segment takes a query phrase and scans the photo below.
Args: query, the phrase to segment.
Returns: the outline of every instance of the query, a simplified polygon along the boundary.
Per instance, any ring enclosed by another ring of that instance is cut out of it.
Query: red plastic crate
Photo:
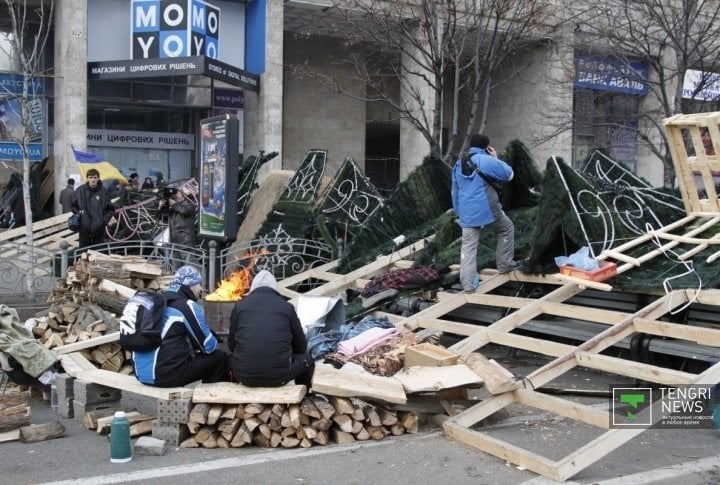
[[[571,266],[567,264],[560,265],[560,273],[566,275],[575,277],[591,281],[600,282],[604,281],[617,275],[617,266],[614,262],[601,261],[599,264],[599,268],[591,271],[582,270],[582,269]]]

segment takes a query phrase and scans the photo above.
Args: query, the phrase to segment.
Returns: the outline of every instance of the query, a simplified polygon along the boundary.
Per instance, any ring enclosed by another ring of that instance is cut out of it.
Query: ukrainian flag
[[[125,186],[129,183],[120,171],[109,162],[103,159],[103,157],[99,155],[81,151],[75,150],[74,147],[71,147],[79,167],[81,177],[83,181],[87,181],[86,173],[89,169],[94,168],[99,172],[101,180],[108,180],[115,179]]]

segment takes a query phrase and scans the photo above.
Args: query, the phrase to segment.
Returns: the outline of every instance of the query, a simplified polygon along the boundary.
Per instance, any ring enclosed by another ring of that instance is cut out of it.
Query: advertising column
[[[199,236],[224,241],[235,240],[237,233],[237,200],[239,155],[238,132],[238,118],[227,114],[202,120],[200,124],[200,205]]]

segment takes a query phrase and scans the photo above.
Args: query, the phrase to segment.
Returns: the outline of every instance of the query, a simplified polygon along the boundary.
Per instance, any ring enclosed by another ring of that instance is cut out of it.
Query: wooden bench
[[[81,381],[97,384],[129,392],[159,399],[170,400],[192,398],[193,394],[193,388],[183,387],[163,388],[146,385],[139,382],[134,376],[98,369],[81,354],[76,352],[59,355],[65,371],[71,376]]]

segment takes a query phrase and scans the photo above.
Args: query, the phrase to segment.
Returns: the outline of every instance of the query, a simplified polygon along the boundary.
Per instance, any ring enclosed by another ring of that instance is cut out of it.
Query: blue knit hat
[[[184,285],[189,287],[202,284],[202,276],[194,267],[190,266],[182,266],[175,274],[172,282],[173,284]]]

